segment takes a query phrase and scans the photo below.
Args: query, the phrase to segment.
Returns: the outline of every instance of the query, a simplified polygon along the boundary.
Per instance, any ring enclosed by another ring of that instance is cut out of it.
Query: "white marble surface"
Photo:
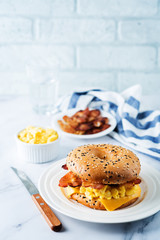
[[[90,240],[98,239],[133,240],[148,240],[150,239],[155,240],[159,239],[160,231],[160,212],[146,219],[130,223],[120,224],[99,224],[80,221],[73,219],[56,212],[63,225],[62,231],[57,233],[51,231],[46,223],[23,185],[10,168],[10,166],[15,166],[25,171],[36,185],[41,174],[52,162],[43,165],[25,164],[17,160],[17,155],[15,141],[14,137],[17,131],[28,125],[32,124],[48,126],[51,120],[46,117],[42,117],[35,115],[32,111],[28,98],[20,97],[13,98],[1,97],[0,100],[0,110],[1,114],[0,121],[1,132],[0,153],[0,216],[0,240],[28,240],[37,239],[42,240],[61,239],[70,240],[75,239],[79,240],[84,238]],[[75,147],[84,143],[98,143],[105,142],[116,143],[116,141],[108,137],[92,140],[77,140],[67,139],[62,136],[61,143],[61,151],[57,160],[65,157],[69,151]],[[144,154],[137,153],[139,158],[160,170],[160,162],[143,155]],[[151,97],[144,99],[145,105],[144,107],[154,108],[158,107],[156,95]]]

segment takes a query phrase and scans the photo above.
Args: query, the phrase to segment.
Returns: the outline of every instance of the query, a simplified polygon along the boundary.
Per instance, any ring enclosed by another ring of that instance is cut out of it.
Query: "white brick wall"
[[[102,88],[119,91],[136,83],[140,83],[143,87],[143,94],[160,94],[160,0],[22,0],[0,0],[0,94],[28,94],[28,84],[29,80],[26,75],[25,66],[33,60],[44,61],[51,66],[59,69],[60,95],[70,91],[86,88]]]
[[[80,47],[78,53],[78,58],[79,68],[86,69],[100,69],[104,70],[107,68],[108,70],[117,69],[134,70],[132,69],[141,70],[151,70],[155,68],[156,56],[156,52],[154,48],[150,47],[139,46],[137,47],[134,46],[130,47],[103,47],[99,46],[97,47],[93,46],[95,47]]]
[[[104,43],[113,42],[115,38],[115,25],[114,21],[110,20],[98,19],[90,19],[86,18],[78,19],[68,19],[62,18],[60,19],[56,19],[48,21],[49,20],[43,20],[38,22],[39,28],[39,40],[52,43],[64,43],[64,44],[68,43],[70,44],[75,43],[79,44],[84,43]]]
[[[1,17],[0,20],[0,43],[13,43],[29,42],[33,40],[32,31],[32,22],[30,19],[18,18],[13,18]]]
[[[141,83],[142,87],[142,90],[143,94],[148,95],[152,93],[153,95],[157,93],[160,93],[159,88],[160,90],[160,73],[136,73],[134,72],[126,73],[123,72],[118,74],[118,88],[120,91],[134,84],[136,84]],[[157,100],[158,102],[158,99]]]
[[[1,0],[0,3],[0,13],[3,17],[3,15],[12,16],[25,16],[39,17],[37,16],[43,17],[47,17],[51,16],[52,8],[52,0]]]
[[[159,21],[157,20],[126,20],[119,23],[119,40],[126,43],[150,43],[159,43],[160,41],[160,19]]]
[[[157,12],[157,8],[158,0],[78,0],[78,12],[83,15],[94,16],[115,16],[113,17],[122,16],[134,17],[137,16],[139,17],[144,16],[152,16],[156,14]]]
[[[50,67],[57,67],[61,69],[73,69],[74,67],[74,51],[72,47],[68,46],[63,46],[41,45],[12,45],[8,46],[1,46],[0,49],[0,71],[10,71],[14,72],[23,71],[25,72],[26,65],[30,62],[30,60],[34,59],[34,61],[41,61],[42,63],[47,61]]]

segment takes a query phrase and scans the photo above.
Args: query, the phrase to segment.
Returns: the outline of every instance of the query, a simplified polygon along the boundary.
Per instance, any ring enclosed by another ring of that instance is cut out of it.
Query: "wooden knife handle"
[[[40,211],[45,219],[52,230],[57,232],[61,230],[62,226],[61,222],[59,220],[48,205],[46,203],[40,195],[41,194],[33,194],[32,197],[33,200]]]

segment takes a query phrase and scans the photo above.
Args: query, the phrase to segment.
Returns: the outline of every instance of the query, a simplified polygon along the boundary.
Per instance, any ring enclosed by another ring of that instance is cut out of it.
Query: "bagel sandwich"
[[[78,147],[71,151],[68,155],[66,159],[66,164],[61,167],[69,171],[59,180],[59,185],[61,188],[65,188],[67,197],[76,201],[88,207],[100,210],[114,211],[114,210],[126,207],[132,204],[140,197],[141,193],[141,189],[139,185],[141,183],[141,179],[139,178],[140,168],[141,170],[140,162],[137,156],[131,151],[123,147],[109,144],[91,144]]]

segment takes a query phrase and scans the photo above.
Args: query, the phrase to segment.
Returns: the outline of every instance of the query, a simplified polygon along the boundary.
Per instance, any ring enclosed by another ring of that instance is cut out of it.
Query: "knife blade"
[[[38,190],[31,180],[29,178],[24,172],[13,167],[11,167],[11,168],[22,182],[30,194],[32,198],[32,199],[44,217],[48,224],[52,230],[57,232],[61,230],[62,226],[61,222],[60,221],[56,216],[51,209],[40,195]]]

